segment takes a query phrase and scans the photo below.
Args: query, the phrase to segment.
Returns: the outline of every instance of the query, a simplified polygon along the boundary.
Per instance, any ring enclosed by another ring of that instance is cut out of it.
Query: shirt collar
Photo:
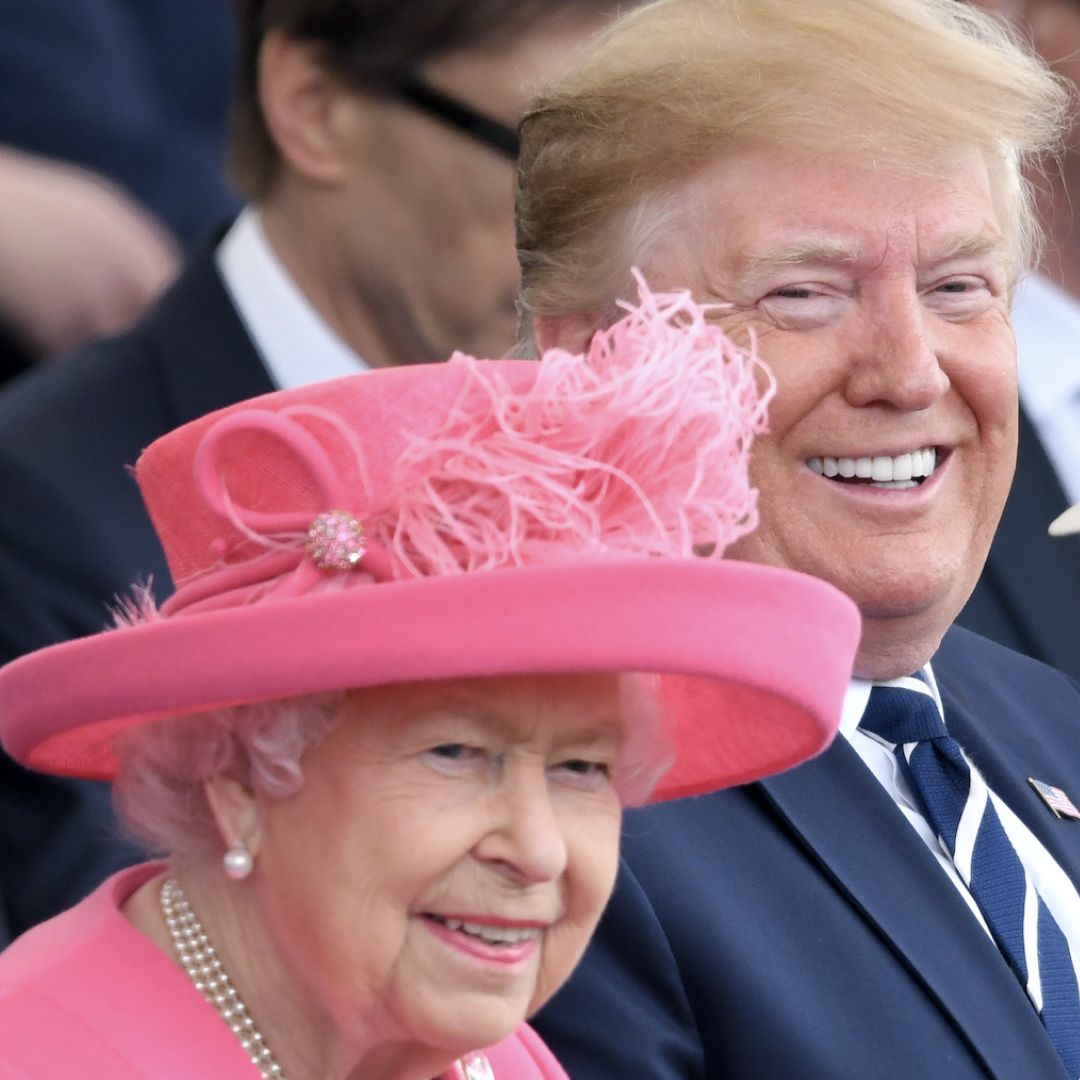
[[[1018,343],[1018,371],[1021,397],[1027,412],[1036,421],[1080,399],[1080,352],[1076,344],[1080,339],[1080,304],[1061,289],[1042,276],[1030,275],[1019,284],[1012,313],[1012,320]]]
[[[900,680],[885,680],[875,681],[853,678],[849,684],[844,697],[839,728],[840,734],[849,739],[858,727],[868,703],[872,688],[877,685],[896,685]],[[929,662],[920,669],[932,692],[940,713],[944,715],[940,694],[932,668]]]
[[[227,290],[275,386],[279,389],[290,389],[367,370],[369,366],[339,338],[317,311],[288,272],[269,243],[256,208],[249,206],[241,213],[217,249],[216,260]]]

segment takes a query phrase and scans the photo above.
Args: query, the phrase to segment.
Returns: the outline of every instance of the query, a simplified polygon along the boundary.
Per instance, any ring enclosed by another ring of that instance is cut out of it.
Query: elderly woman
[[[122,872],[76,908],[26,934],[0,958],[0,1073],[7,1078],[266,1077],[402,1080],[565,1077],[524,1020],[562,984],[584,949],[614,883],[621,804],[704,792],[795,764],[829,742],[857,636],[855,609],[834,589],[805,576],[710,558],[754,525],[754,494],[745,477],[751,435],[762,427],[769,381],[753,358],[735,350],[687,297],[643,295],[642,305],[594,341],[587,357],[555,352],[540,363],[455,358],[446,365],[382,370],[247,402],[184,427],[149,447],[136,472],[180,590],[158,611],[144,598],[128,606],[119,629],[22,658],[0,674],[0,724],[8,752],[33,767],[115,780],[120,813],[167,860]]]
[[[1072,682],[951,625],[978,578],[1010,484],[1017,442],[1016,361],[1008,308],[1016,277],[1031,262],[1037,236],[1024,170],[1057,141],[1069,100],[1059,81],[986,14],[955,0],[657,0],[614,26],[572,73],[531,108],[524,121],[519,199],[524,299],[540,344],[575,349],[608,320],[635,264],[655,287],[688,287],[739,344],[756,341],[778,384],[768,433],[756,443],[750,473],[760,492],[760,526],[730,549],[740,559],[815,574],[857,602],[864,624],[839,738],[826,753],[793,773],[716,795],[638,810],[625,829],[625,873],[585,961],[538,1025],[576,1080],[638,1075],[683,1080],[797,1077],[801,1080],[1080,1076],[1080,827],[1056,817],[1070,802],[1043,803],[1043,788],[1077,794],[1080,699]]]

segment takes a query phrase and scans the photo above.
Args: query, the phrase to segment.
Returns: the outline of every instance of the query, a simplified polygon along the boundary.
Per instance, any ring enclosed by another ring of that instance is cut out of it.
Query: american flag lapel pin
[[[1080,812],[1067,795],[1062,789],[1028,776],[1028,782],[1042,799],[1047,806],[1057,818],[1065,818],[1080,819]]]

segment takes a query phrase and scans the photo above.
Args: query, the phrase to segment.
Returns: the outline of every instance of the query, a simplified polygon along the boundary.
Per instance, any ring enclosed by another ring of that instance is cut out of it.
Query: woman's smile
[[[480,917],[462,919],[426,914],[421,921],[437,939],[458,952],[488,965],[521,967],[537,954],[546,925],[533,923],[529,924],[487,920]]]

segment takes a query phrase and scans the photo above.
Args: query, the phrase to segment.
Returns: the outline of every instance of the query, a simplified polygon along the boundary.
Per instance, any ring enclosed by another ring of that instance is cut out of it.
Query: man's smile
[[[807,459],[806,464],[812,472],[837,481],[901,489],[919,486],[936,471],[939,448],[931,446],[896,455],[850,456],[815,456]]]

